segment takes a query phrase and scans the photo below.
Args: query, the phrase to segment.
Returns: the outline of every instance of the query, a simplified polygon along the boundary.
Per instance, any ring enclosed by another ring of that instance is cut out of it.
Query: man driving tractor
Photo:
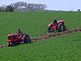
[[[62,32],[66,30],[66,28],[64,24],[64,21],[63,20],[59,20],[57,21],[55,17],[53,21],[53,22],[48,25],[48,32],[54,32],[59,31],[57,32]]]
[[[17,33],[22,39],[23,41],[24,39],[24,43],[28,43],[27,42],[31,43],[30,36],[28,34],[24,33],[19,29],[21,28],[17,28]]]
[[[54,17],[53,24],[57,23],[56,17],[55,19]]]
[[[51,22],[48,26],[48,32],[53,32],[57,30],[57,22],[56,18],[54,18],[52,24]],[[54,30],[53,31],[53,29],[54,29]]]
[[[29,35],[24,33],[18,28],[17,27],[17,32],[14,34],[9,34],[8,37],[8,46],[12,46],[22,43],[20,42],[27,43],[31,43],[31,40]]]
[[[15,32],[19,35],[22,35],[24,33],[19,29],[21,28],[17,28],[17,32]]]

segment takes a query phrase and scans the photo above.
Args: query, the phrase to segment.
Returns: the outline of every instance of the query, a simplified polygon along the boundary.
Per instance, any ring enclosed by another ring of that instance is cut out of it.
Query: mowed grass
[[[4,60],[9,61],[81,61],[81,33],[79,32],[80,33],[75,33],[64,35],[49,39],[45,40],[41,40],[41,41],[29,44],[23,44],[13,47],[4,48],[0,49],[0,60],[2,61],[6,61]],[[47,25],[51,22],[54,17],[56,17],[58,19],[63,19],[67,28],[70,29],[75,28],[79,26],[80,28],[81,24],[81,20],[80,15],[81,17],[81,12],[57,12],[45,11],[47,12],[43,11],[45,12],[21,12],[23,13],[19,12],[9,13],[10,12],[4,13],[0,13],[0,44],[3,44],[7,42],[7,35],[11,33],[15,33],[17,28],[21,28],[21,30],[22,30],[26,33],[27,33],[32,37],[36,36],[40,34],[43,34],[46,30],[47,32]]]

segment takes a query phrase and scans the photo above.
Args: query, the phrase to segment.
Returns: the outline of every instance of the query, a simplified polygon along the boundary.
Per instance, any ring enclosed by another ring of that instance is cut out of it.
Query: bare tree
[[[8,7],[7,5],[6,11],[9,12],[13,12],[14,11],[14,7],[10,5]]]
[[[26,2],[15,2],[17,3],[13,3],[5,7],[0,7],[0,11],[10,11],[11,12],[16,11],[19,10],[17,11],[22,10],[44,10],[48,7],[47,6],[46,4],[35,4],[31,3],[27,4]]]

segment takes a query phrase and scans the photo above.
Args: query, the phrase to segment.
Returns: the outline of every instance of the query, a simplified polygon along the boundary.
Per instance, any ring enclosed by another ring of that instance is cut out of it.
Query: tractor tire
[[[16,42],[12,41],[14,42],[8,43],[8,46],[12,46],[12,47],[16,45]]]
[[[31,43],[31,40],[29,35],[25,34],[24,37],[25,35],[24,39],[24,43]]]
[[[57,28],[59,33],[60,32],[66,31],[66,26],[63,24],[59,24]]]
[[[51,33],[49,32],[54,32],[54,30],[52,28],[48,27],[48,32]]]

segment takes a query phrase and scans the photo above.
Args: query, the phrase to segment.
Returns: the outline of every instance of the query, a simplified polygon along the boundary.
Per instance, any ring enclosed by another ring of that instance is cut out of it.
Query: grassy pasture
[[[80,32],[78,33],[74,33],[61,36],[53,38],[46,40],[44,40],[30,44],[24,44],[24,45],[22,44],[14,47],[4,48],[0,49],[0,60],[2,61],[6,61],[4,60],[9,61],[81,61],[81,34]],[[78,26],[81,27],[81,12],[57,12],[45,11],[47,12],[43,11],[45,12],[17,12],[9,13],[11,12],[0,13],[0,44],[5,44],[3,43],[7,42],[7,35],[11,33],[15,33],[17,28],[22,28],[20,29],[27,33],[32,37],[36,36],[43,33],[47,30],[47,25],[51,22],[54,17],[56,17],[58,19],[63,19],[67,28],[70,29],[78,27]]]

